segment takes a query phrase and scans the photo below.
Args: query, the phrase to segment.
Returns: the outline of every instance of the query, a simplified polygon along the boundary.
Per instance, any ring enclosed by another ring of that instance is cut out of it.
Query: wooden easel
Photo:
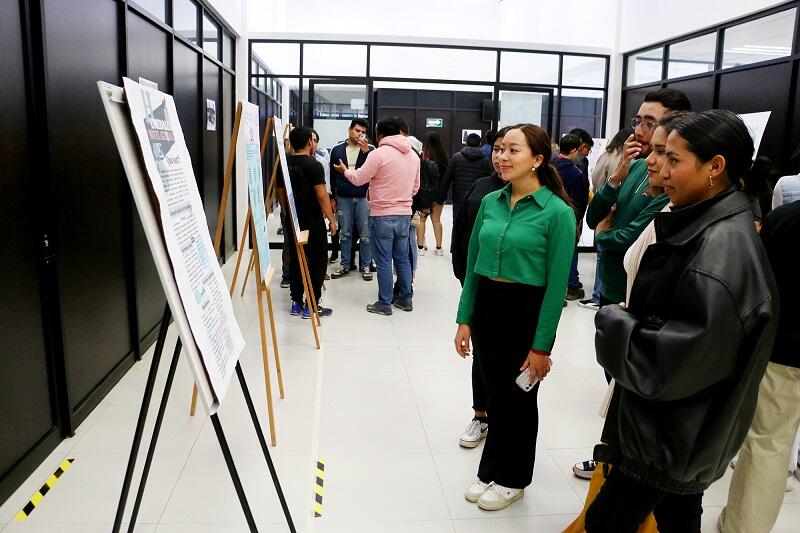
[[[304,247],[308,243],[309,231],[304,230],[295,235],[295,246],[300,265],[301,275],[306,301],[310,303],[309,308],[316,349],[320,349],[320,341],[317,326],[321,326],[321,322],[318,305],[313,290],[307,258]],[[265,204],[271,210],[277,190],[276,181],[277,173],[280,163],[280,156],[276,156],[268,187]],[[253,250],[250,258],[241,293],[243,296],[250,270],[254,269],[256,265],[256,257],[257,253]],[[263,160],[266,149],[265,143],[270,131],[274,130],[274,117],[269,117],[261,151]],[[280,150],[279,143],[283,142],[291,128],[291,124],[286,124],[281,140],[276,136],[276,147]],[[232,283],[235,284],[240,269],[241,257],[241,252],[238,257]],[[290,202],[283,202],[281,209],[285,204],[290,212],[290,219],[292,216]],[[284,179],[288,178],[288,169],[283,169]],[[250,221],[251,213],[249,208],[246,221]],[[243,243],[240,247],[240,252],[244,250]],[[241,241],[244,242],[244,234]]]
[[[265,279],[261,279],[260,263],[257,258],[258,253],[257,240],[253,239],[258,272],[257,277],[258,288],[257,292],[262,353],[271,442],[272,446],[277,445],[272,400],[271,381],[263,305],[262,292],[266,292],[277,375],[279,387],[280,397],[284,399],[284,390],[273,308],[269,284],[274,274],[274,268],[269,268]],[[233,172],[233,163],[235,155],[243,108],[242,103],[238,102],[237,107],[226,168],[221,203],[218,215],[214,244],[215,253],[219,254],[225,210]],[[238,269],[246,237],[250,229],[255,236],[255,226],[248,200],[248,212],[239,249],[237,263]],[[193,390],[190,415],[194,416],[196,410],[198,391],[196,384]],[[235,273],[230,288],[230,295],[233,296],[236,280]],[[266,135],[261,144],[261,159],[266,147]]]

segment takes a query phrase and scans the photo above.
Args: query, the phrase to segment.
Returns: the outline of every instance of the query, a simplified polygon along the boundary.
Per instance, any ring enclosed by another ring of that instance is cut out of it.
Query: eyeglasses
[[[634,129],[641,125],[643,129],[648,131],[653,129],[657,126],[657,122],[651,119],[646,119],[648,118],[643,119],[639,117],[633,117],[630,121],[630,125]]]

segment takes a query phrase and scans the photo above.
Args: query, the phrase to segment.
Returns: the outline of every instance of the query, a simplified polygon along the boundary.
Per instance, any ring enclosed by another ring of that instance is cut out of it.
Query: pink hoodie
[[[411,142],[402,135],[386,136],[381,140],[377,149],[370,152],[364,165],[356,170],[348,169],[344,174],[347,179],[356,186],[370,182],[367,198],[370,207],[370,216],[411,215],[412,196],[418,191],[420,183],[420,157],[411,149]]]

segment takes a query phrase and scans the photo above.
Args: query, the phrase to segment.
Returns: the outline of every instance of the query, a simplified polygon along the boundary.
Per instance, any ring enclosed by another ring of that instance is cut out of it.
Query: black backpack
[[[421,160],[420,175],[420,184],[419,189],[413,200],[413,209],[416,211],[430,211],[438,193],[439,181],[440,179],[438,166],[434,161],[427,159]]]

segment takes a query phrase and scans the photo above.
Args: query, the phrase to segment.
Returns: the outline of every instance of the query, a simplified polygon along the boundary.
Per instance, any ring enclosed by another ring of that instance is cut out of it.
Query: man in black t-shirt
[[[331,235],[336,234],[337,228],[326,187],[323,167],[313,156],[312,129],[305,127],[292,129],[289,139],[295,154],[287,157],[287,163],[296,211],[293,215],[297,217],[301,231],[309,230],[308,242],[305,247],[312,287],[322,318],[332,315],[332,309],[320,306],[321,289],[327,269],[327,234],[324,218],[328,218]],[[303,286],[300,266],[296,248],[290,245],[290,293],[292,301],[291,315],[300,315],[304,318],[310,318],[310,312],[307,301],[303,306]],[[294,224],[290,224],[290,232],[294,234]]]

